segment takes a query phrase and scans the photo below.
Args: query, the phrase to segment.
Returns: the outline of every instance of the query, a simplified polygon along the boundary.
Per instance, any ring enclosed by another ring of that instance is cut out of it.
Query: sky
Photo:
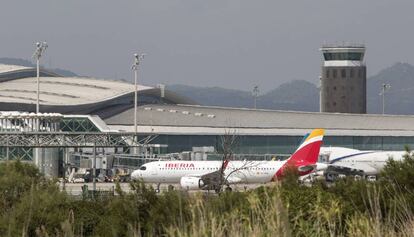
[[[11,57],[31,59],[36,41],[48,41],[49,47],[42,61],[46,67],[67,69],[81,75],[99,78],[134,80],[131,68],[134,53],[143,52],[147,54],[140,69],[139,80],[144,85],[168,84],[181,84],[197,86],[216,86],[246,90],[251,90],[255,84],[264,92],[275,88],[283,83],[299,79],[317,83],[320,72],[321,60],[320,46],[325,43],[363,43],[367,46],[366,62],[369,76],[398,62],[414,63],[413,43],[414,39],[414,1],[409,0],[251,0],[104,0],[1,0],[0,21],[2,25],[0,36],[0,57]]]

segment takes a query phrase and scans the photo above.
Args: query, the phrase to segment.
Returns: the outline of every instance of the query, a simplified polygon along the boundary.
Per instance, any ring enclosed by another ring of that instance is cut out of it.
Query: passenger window
[[[140,170],[146,170],[146,166],[142,166],[141,165]]]

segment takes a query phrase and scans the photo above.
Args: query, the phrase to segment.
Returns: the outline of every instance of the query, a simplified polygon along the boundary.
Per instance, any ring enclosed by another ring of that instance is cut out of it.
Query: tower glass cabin
[[[364,63],[364,57],[366,48],[362,45],[346,46],[337,46],[323,46],[320,50],[323,55],[322,73],[320,77],[321,82],[320,93],[320,112],[326,112],[351,113],[366,113],[366,67]]]

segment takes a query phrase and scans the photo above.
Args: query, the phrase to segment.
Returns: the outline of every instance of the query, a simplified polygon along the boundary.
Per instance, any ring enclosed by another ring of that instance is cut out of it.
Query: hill
[[[253,106],[253,98],[250,92],[243,91],[231,89],[227,89],[218,87],[196,87],[184,85],[171,85],[166,87],[167,89],[192,99],[199,104],[204,105],[213,106],[236,107],[242,107],[247,108]]]
[[[392,66],[381,71],[377,74],[367,79],[367,105],[368,113],[382,113],[382,98],[379,94],[383,83],[391,84],[391,88],[386,92],[386,103],[385,108],[387,114],[414,114],[414,66],[406,63],[397,63]],[[315,84],[304,80],[294,80],[283,84],[268,92],[260,95],[257,99],[257,107],[263,109],[287,110],[306,111],[319,111],[319,90]],[[202,105],[214,106],[233,107],[252,108],[254,105],[254,100],[251,92],[217,87],[198,87],[183,85],[169,85],[167,89],[186,96]],[[33,63],[27,60],[14,58],[0,58],[0,64],[10,64],[31,67],[36,67]],[[64,69],[54,68],[49,70],[64,76],[73,77],[79,76],[75,73]]]
[[[406,63],[398,63],[383,70],[376,75],[367,79],[367,104],[369,113],[382,113],[382,98],[379,94],[383,83],[392,85],[391,87],[386,93],[386,97],[385,110],[387,114],[414,114],[414,66]]]
[[[290,82],[282,84],[277,88],[271,91],[261,95],[257,99],[257,108],[265,109],[288,110],[313,111],[319,111],[319,90],[315,85],[309,82],[301,80],[295,80]],[[219,88],[221,87],[197,87],[182,85],[169,85],[168,89],[188,97],[202,105],[215,106],[231,107],[254,108],[254,99],[251,92],[238,90]]]
[[[319,111],[319,90],[316,85],[310,82],[302,80],[295,80],[290,82],[282,84],[277,88],[261,96],[258,101],[258,107],[268,109],[286,110],[307,111]]]
[[[396,64],[379,72],[379,73],[367,79],[367,105],[368,113],[382,113],[382,98],[379,94],[383,83],[387,83],[391,84],[391,89],[386,92],[386,114],[414,114],[414,66],[406,63],[396,63]],[[258,97],[257,107],[264,109],[286,110],[307,111],[319,111],[319,90],[316,85],[310,82],[302,80],[295,80],[290,82],[282,84],[277,88]],[[167,88],[186,96],[203,105],[252,108],[253,106],[253,98],[251,92],[213,87],[208,88],[179,85],[172,85]]]

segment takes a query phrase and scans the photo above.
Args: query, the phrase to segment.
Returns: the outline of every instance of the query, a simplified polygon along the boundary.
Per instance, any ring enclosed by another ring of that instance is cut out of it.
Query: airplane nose
[[[136,170],[131,173],[131,178],[132,180],[136,180],[140,178],[141,174],[140,176],[140,171],[138,170]]]

